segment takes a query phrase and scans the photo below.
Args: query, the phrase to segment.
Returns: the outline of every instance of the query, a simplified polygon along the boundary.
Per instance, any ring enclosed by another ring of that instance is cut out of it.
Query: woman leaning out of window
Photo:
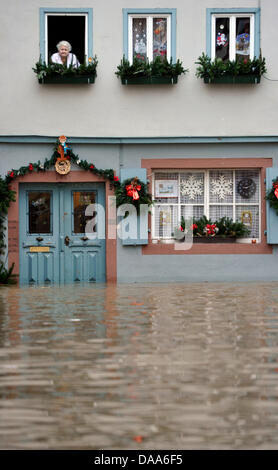
[[[79,67],[81,65],[80,64],[76,56],[72,53],[71,52],[71,45],[69,42],[65,41],[60,41],[57,45],[58,52],[53,54],[51,57],[51,62],[66,65],[67,67],[71,66],[75,67]]]

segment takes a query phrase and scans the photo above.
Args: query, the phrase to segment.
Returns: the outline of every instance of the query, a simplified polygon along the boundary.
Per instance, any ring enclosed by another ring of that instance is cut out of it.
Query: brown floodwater
[[[0,287],[0,449],[278,449],[278,283],[272,283],[150,284],[43,287]]]

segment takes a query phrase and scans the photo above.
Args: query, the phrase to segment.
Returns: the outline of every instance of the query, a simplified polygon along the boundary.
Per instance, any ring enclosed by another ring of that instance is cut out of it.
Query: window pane
[[[247,18],[237,18],[236,21],[236,60],[250,59],[250,17],[245,17]]]
[[[168,172],[170,173],[155,173],[155,198],[157,202],[164,203],[178,203],[178,173],[174,173]]]
[[[180,178],[180,199],[181,203],[202,204],[204,203],[204,173],[197,172],[195,173],[181,173]]]
[[[233,203],[233,171],[229,170],[211,170],[209,173],[209,186],[210,184],[209,193],[209,203]]]
[[[74,233],[92,233],[96,232],[95,217],[96,219],[95,202],[95,192],[78,192],[74,191],[73,194],[73,204],[74,212],[73,210],[74,220]]]
[[[229,59],[229,33],[230,35],[229,28],[229,18],[216,18],[216,30],[215,55],[216,58],[220,58],[224,61]]]
[[[180,222],[178,219],[178,206],[162,205],[163,206],[157,205],[155,208],[155,237],[164,238],[170,238],[173,236],[174,230],[179,224]]]
[[[47,233],[51,233],[51,214],[50,210],[51,206],[51,192],[41,192],[33,191],[28,193],[29,221],[29,233],[32,234]]]
[[[232,219],[233,219],[233,206],[210,206],[209,211],[209,217],[207,217],[213,221],[211,222],[218,220],[223,217],[228,217]]]
[[[236,220],[244,223],[251,231],[247,238],[259,238],[259,206],[250,206],[244,205],[246,206],[237,206],[236,209]]]
[[[146,18],[133,18],[132,26],[133,42],[133,57],[146,61],[147,55],[147,44],[146,27],[147,21],[146,23]]]
[[[259,174],[259,170],[236,170],[235,175],[236,203],[246,204],[259,203],[260,183]]]
[[[192,216],[195,219],[200,219],[204,214],[204,206],[190,206],[186,205],[188,206],[181,206],[181,216],[182,216],[186,219],[187,219]],[[192,210],[193,208],[193,212]]]
[[[167,58],[167,18],[153,18],[153,59],[158,56],[162,57]]]

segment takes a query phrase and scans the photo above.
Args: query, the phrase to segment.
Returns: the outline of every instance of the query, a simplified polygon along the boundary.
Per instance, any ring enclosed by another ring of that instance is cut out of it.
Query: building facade
[[[39,2],[30,0],[27,5],[18,0],[12,0],[1,7],[1,62],[4,66],[1,75],[1,99],[0,172],[3,179],[13,171],[17,174],[10,183],[17,195],[16,200],[10,207],[7,222],[7,264],[13,263],[22,283],[98,282],[241,281],[278,281],[278,217],[265,198],[266,191],[278,175],[278,65],[276,59],[277,28],[274,21],[278,8],[276,0],[224,0],[176,1],[174,5],[164,0],[132,2],[115,0],[107,5],[99,0],[75,1],[72,8],[65,0]],[[104,174],[86,170],[81,161],[103,170],[112,169],[122,182],[137,177],[149,187],[155,201],[149,213],[142,216],[136,232],[123,241],[121,231],[127,225],[108,207],[114,195],[114,187]],[[40,58],[48,64],[59,40],[68,40],[79,61],[97,56],[97,75],[94,83],[51,84],[39,82],[32,68]],[[249,235],[228,243],[195,243],[190,247],[175,243],[174,235],[183,218],[190,215],[198,219],[204,215],[213,222],[224,216],[243,223],[249,228]],[[212,59],[244,61],[264,56],[268,71],[252,83],[207,83],[196,75],[196,62],[203,52]],[[114,74],[124,55],[132,62],[133,58],[153,60],[159,55],[175,61],[179,59],[188,72],[178,77],[177,83],[161,84],[127,84]],[[77,158],[67,174],[58,173],[54,165],[43,165],[51,159],[57,138],[63,134]],[[95,214],[89,208],[98,203],[98,223],[90,232],[88,224]],[[122,226],[117,232],[116,222]]]

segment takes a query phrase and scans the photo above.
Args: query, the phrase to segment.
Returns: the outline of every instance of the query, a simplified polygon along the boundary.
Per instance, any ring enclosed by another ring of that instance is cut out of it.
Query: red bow
[[[277,199],[278,199],[278,183],[274,183],[273,186],[275,190],[274,193]]]
[[[139,198],[138,190],[139,192],[141,189],[141,185],[139,185],[137,184],[138,178],[134,178],[129,185],[126,185],[126,187],[127,195],[133,198],[133,200],[138,200]]]

